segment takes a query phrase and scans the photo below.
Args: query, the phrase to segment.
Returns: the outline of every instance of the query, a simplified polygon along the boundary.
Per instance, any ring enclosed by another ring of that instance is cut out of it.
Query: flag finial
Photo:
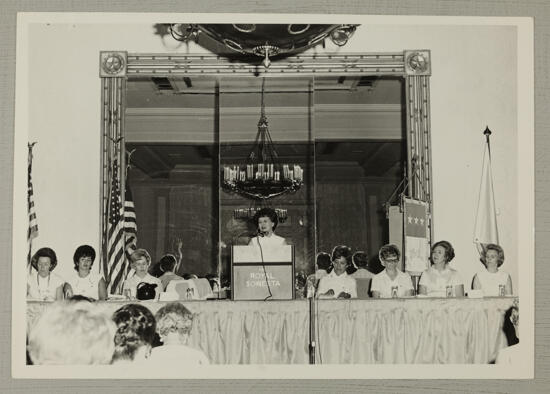
[[[489,136],[493,133],[491,131],[488,127],[487,125],[486,128],[483,133],[484,135],[488,137]]]

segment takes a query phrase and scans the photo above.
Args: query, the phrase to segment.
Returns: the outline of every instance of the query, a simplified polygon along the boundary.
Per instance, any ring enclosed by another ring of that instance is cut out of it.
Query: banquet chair
[[[192,299],[194,300],[199,299],[199,292],[195,284],[192,280],[173,280],[169,282],[165,292],[169,293],[174,292],[178,294],[178,300],[188,300]]]
[[[204,300],[208,298],[213,298],[214,296],[212,289],[209,282],[206,278],[197,278],[195,279],[190,279],[198,290],[198,299]]]
[[[370,293],[371,279],[372,278],[356,278],[357,292],[357,298],[360,299],[366,299],[370,298],[369,291]]]

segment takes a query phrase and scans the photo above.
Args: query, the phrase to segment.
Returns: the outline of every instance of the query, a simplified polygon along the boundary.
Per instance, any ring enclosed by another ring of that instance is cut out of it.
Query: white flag
[[[491,243],[498,244],[498,235],[496,210],[493,186],[490,155],[488,142],[486,142],[483,158],[483,165],[479,196],[474,234],[474,243],[477,243],[478,250],[481,254],[484,245]]]

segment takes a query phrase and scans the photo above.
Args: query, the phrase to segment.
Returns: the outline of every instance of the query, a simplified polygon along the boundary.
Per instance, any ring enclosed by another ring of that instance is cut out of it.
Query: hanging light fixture
[[[265,77],[262,81],[261,96],[261,112],[256,137],[250,152],[248,156],[243,163],[223,166],[221,186],[226,190],[240,194],[246,197],[258,200],[266,200],[287,193],[295,192],[302,186],[304,177],[303,170],[300,165],[289,163],[280,163],[269,132],[267,118],[265,112],[264,94],[265,90]]]
[[[233,216],[235,219],[244,220],[248,221],[253,219],[258,211],[264,207],[264,205],[255,205],[257,206],[252,206],[248,208],[238,208],[233,210]],[[274,208],[278,218],[279,223],[284,223],[288,218],[288,210],[286,209]]]
[[[270,58],[295,54],[322,43],[327,37],[336,45],[341,46],[345,45],[354,33],[358,24],[339,24],[335,25],[323,24],[187,24],[175,23],[168,25],[168,30],[174,39],[185,42],[192,40],[198,42],[200,34],[204,34],[234,52],[254,58],[259,57],[264,59],[263,63],[266,68],[271,64]]]

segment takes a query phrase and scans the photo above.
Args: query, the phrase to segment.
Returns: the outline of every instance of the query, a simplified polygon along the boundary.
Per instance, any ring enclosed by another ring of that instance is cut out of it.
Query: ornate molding
[[[125,77],[128,62],[127,57],[127,52],[123,51],[100,51],[100,77],[104,78],[119,77]]]
[[[383,75],[405,76],[404,54],[400,53],[383,53],[363,54],[345,53],[329,55],[319,55],[315,54],[292,56],[279,61],[273,61],[268,69],[259,64],[248,63],[230,58],[214,55],[152,54],[128,54],[128,75],[154,76],[201,75],[247,75],[251,76],[266,75],[333,75],[339,73],[376,75]]]
[[[430,50],[407,50],[404,51],[405,67],[405,71],[406,75],[425,76],[431,75],[431,65]]]

